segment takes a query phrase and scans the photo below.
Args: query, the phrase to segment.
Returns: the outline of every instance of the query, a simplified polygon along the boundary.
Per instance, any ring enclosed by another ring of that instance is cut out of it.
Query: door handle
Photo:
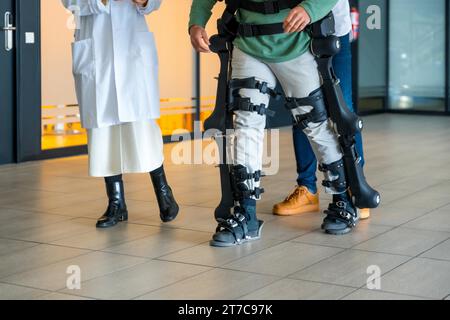
[[[4,25],[3,30],[5,33],[5,47],[6,51],[11,51],[14,47],[14,42],[13,31],[16,31],[16,29],[13,25],[11,20],[12,16],[11,12],[6,12],[4,16]]]

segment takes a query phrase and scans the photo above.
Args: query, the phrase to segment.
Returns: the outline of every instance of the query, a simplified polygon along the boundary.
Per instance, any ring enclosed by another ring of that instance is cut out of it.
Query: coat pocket
[[[77,98],[80,109],[81,120],[83,127],[88,128],[95,127],[97,122],[96,115],[96,84],[95,57],[93,44],[91,39],[74,42],[72,45],[73,71]]]
[[[137,54],[141,57],[142,61],[145,65],[150,66],[157,68],[159,63],[158,61],[158,57],[155,40],[153,32],[138,32],[136,34]]]
[[[95,75],[95,57],[94,52],[93,43],[91,39],[87,39],[72,43],[73,70],[73,74],[81,74],[94,77]]]

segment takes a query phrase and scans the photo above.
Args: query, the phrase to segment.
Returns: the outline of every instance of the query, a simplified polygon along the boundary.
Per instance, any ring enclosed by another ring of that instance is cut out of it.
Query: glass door
[[[390,34],[389,61],[390,71],[389,75],[390,79],[389,84],[390,108],[394,110],[441,112],[445,111],[446,73],[446,0],[397,0],[390,2],[390,26],[389,30]]]

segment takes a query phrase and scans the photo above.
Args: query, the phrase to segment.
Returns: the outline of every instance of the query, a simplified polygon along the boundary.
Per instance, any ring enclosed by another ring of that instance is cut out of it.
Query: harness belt
[[[263,24],[242,24],[238,22],[235,15],[238,10],[241,9],[266,15],[271,14],[277,14],[282,10],[294,8],[304,0],[282,0],[258,2],[247,0],[225,0],[226,8],[221,19],[225,31],[233,36],[250,37],[279,34],[284,32],[283,23]]]

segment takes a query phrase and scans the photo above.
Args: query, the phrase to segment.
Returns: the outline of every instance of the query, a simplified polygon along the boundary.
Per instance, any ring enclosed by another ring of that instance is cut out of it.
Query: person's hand
[[[206,31],[203,27],[196,25],[192,25],[189,31],[189,32],[192,45],[195,50],[199,52],[207,53],[211,52],[209,48],[210,42],[209,43],[209,38]]]
[[[309,15],[303,7],[299,6],[293,8],[288,15],[283,24],[284,30],[287,33],[298,32],[302,31],[310,24],[311,20],[310,16]]]
[[[132,2],[141,7],[145,7],[148,3],[148,0],[132,0]]]

